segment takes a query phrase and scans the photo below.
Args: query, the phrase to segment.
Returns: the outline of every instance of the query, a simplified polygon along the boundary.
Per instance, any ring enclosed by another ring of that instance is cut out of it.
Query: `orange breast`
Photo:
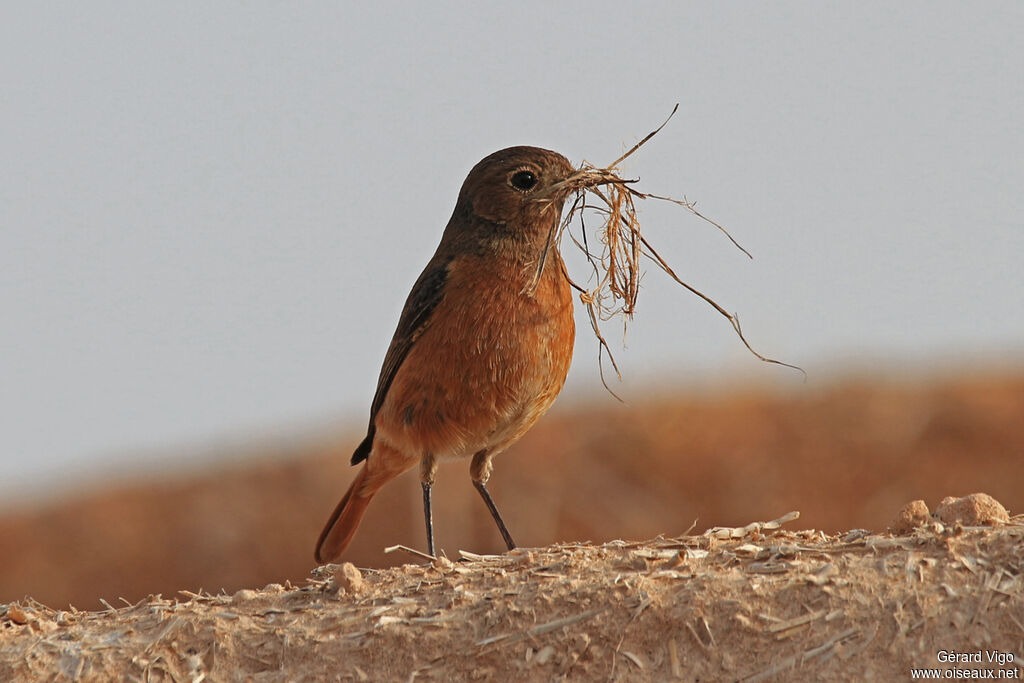
[[[438,458],[464,457],[483,449],[498,453],[519,438],[549,407],[563,386],[572,357],[574,334],[571,289],[564,276],[560,257],[553,253],[532,296],[523,291],[533,271],[522,263],[501,264],[478,256],[460,256],[451,263],[444,298],[433,312],[429,325],[414,344],[397,373],[376,419],[377,436],[407,456],[420,457],[429,453]]]

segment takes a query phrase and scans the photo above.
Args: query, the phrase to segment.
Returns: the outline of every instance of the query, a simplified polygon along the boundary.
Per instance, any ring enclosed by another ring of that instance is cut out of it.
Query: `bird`
[[[351,542],[371,499],[389,481],[419,465],[428,555],[435,555],[430,495],[439,461],[470,458],[470,477],[510,551],[517,547],[486,486],[493,469],[492,459],[522,437],[552,405],[563,386],[572,360],[575,332],[571,284],[558,245],[564,202],[574,190],[568,180],[576,170],[566,157],[552,150],[520,145],[493,152],[476,164],[466,177],[437,249],[411,289],[385,356],[372,402],[367,434],[355,450],[350,463],[362,467],[329,518],[317,542],[314,557],[321,564],[338,560]]]

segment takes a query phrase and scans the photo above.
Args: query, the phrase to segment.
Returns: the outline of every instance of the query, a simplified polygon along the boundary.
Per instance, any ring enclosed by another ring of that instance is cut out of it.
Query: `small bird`
[[[350,543],[373,495],[386,483],[419,464],[428,550],[434,556],[431,492],[439,460],[471,457],[470,475],[510,551],[516,546],[486,486],[494,457],[519,439],[550,407],[563,386],[571,362],[575,331],[570,283],[557,244],[563,204],[573,189],[565,181],[576,171],[567,159],[557,152],[522,145],[501,150],[484,158],[468,173],[438,247],[409,294],[383,363],[371,408],[367,435],[353,453],[351,464],[364,464],[324,527],[314,554],[320,564],[337,560]]]

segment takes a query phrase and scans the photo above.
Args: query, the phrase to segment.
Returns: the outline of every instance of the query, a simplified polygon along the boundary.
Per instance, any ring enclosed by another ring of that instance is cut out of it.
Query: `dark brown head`
[[[565,157],[555,152],[537,147],[518,146],[501,150],[486,157],[474,166],[465,180],[459,195],[456,211],[457,216],[477,219],[483,222],[515,228],[540,221],[549,222],[552,215],[556,222],[568,192],[552,187],[574,173],[575,169]]]

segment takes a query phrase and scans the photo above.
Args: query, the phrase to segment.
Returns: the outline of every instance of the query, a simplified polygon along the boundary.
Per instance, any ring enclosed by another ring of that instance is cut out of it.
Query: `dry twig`
[[[642,233],[635,204],[636,200],[653,199],[670,202],[681,206],[723,232],[738,249],[753,258],[721,225],[697,211],[694,203],[685,198],[681,200],[639,191],[633,187],[637,180],[623,178],[619,173],[618,165],[634,153],[665,126],[679,108],[677,103],[667,119],[616,160],[604,167],[599,167],[584,161],[575,174],[551,187],[548,193],[539,200],[546,201],[568,188],[576,193],[576,197],[560,227],[552,232],[545,245],[534,281],[535,286],[551,245],[558,242],[562,233],[568,231],[573,242],[579,247],[591,265],[593,286],[588,289],[580,285],[566,272],[566,276],[577,291],[586,309],[599,346],[599,364],[602,382],[614,396],[605,379],[602,361],[606,352],[617,377],[622,377],[610,348],[601,330],[601,323],[622,315],[624,328],[634,314],[639,291],[642,257],[650,260],[681,286],[705,301],[728,320],[744,345],[754,356],[765,362],[793,368],[806,375],[802,368],[763,355],[754,349],[744,335],[737,315],[730,313],[710,297],[681,279]],[[584,214],[588,210],[601,215],[602,225],[599,231],[601,247],[598,251],[593,250],[588,240]],[[580,222],[580,239],[571,233],[568,227],[578,215]]]

